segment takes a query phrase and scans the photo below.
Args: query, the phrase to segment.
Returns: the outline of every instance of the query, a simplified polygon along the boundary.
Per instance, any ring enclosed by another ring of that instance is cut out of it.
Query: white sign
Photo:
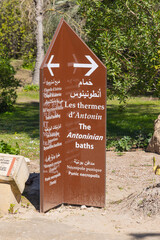
[[[3,176],[9,176],[14,165],[16,158],[14,157],[9,159],[5,157],[1,157],[0,160],[0,175]]]

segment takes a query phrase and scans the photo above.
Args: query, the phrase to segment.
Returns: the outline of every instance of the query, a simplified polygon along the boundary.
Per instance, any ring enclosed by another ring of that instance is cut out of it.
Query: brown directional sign
[[[43,62],[41,68],[40,97],[40,138],[41,142],[40,147],[41,168],[40,193],[40,210],[44,212],[62,203],[103,207],[105,204],[105,160],[106,138],[106,68],[82,40],[77,35],[62,18],[59,24]]]

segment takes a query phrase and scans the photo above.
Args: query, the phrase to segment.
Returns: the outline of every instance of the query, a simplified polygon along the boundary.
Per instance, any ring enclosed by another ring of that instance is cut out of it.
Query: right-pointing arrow
[[[85,56],[90,62],[90,64],[86,63],[88,64],[80,63],[75,63],[74,62],[73,67],[78,68],[90,68],[90,69],[85,75],[85,76],[89,76],[96,70],[98,66],[96,62],[90,57],[92,56],[86,55]]]

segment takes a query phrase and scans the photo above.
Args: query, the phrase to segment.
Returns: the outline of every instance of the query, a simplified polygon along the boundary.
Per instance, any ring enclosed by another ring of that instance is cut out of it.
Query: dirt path
[[[16,72],[15,77],[17,79],[21,81],[21,84],[22,86],[26,84],[31,84],[32,82],[32,74],[31,70],[26,69],[22,68],[23,60],[15,60],[11,61],[11,64],[14,68]]]
[[[55,240],[77,240],[82,239],[87,240],[91,239],[112,240],[134,240],[138,239],[147,240],[160,240],[160,186],[156,184],[160,183],[160,176],[154,175],[152,165],[152,159],[154,155],[156,158],[156,164],[160,163],[160,155],[150,153],[146,153],[143,151],[138,151],[134,152],[129,152],[119,157],[115,152],[106,152],[107,162],[107,182],[106,205],[105,209],[100,209],[91,207],[87,208],[85,207],[63,206],[63,205],[44,214],[40,213],[31,205],[28,208],[25,202],[16,215],[7,215],[0,218],[0,239],[5,240],[15,239],[18,240],[28,240],[35,239],[39,240],[43,239],[48,240],[52,239]],[[38,162],[31,162],[29,167],[31,172],[35,171],[38,172],[39,170]]]

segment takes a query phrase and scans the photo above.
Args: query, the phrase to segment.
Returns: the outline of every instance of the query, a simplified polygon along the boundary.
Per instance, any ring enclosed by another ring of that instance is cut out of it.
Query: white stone
[[[18,208],[21,198],[21,194],[17,187],[16,188],[15,183],[12,178],[7,177],[1,177],[0,182],[0,212],[1,214],[5,214],[9,212],[10,206],[14,204],[14,211]]]
[[[15,155],[4,154],[0,154],[0,160],[5,160],[5,161],[9,160],[10,164],[7,165],[10,165],[9,167],[12,167],[10,172],[8,176],[6,171],[4,171],[5,175],[0,173],[0,178],[1,180],[1,176],[12,177],[15,182],[18,188],[21,193],[23,192],[25,186],[25,182],[26,182],[29,176],[29,172],[27,164],[24,157],[23,156]],[[12,161],[14,159],[15,159],[14,164]],[[13,164],[13,166],[11,166],[11,164],[12,162]],[[1,161],[0,162],[0,167],[1,165]],[[8,166],[7,167],[8,170]]]
[[[85,205],[82,205],[81,208],[81,210],[83,210],[87,208]]]
[[[21,194],[24,190],[25,186],[25,182],[26,182],[29,176],[29,173],[27,164],[24,157],[23,156],[15,155],[4,154],[0,154],[0,212],[5,213],[7,213],[9,208],[10,208],[10,204],[14,204],[16,208],[20,202],[21,198]]]
[[[30,159],[28,158],[24,158],[27,163],[30,163]]]

